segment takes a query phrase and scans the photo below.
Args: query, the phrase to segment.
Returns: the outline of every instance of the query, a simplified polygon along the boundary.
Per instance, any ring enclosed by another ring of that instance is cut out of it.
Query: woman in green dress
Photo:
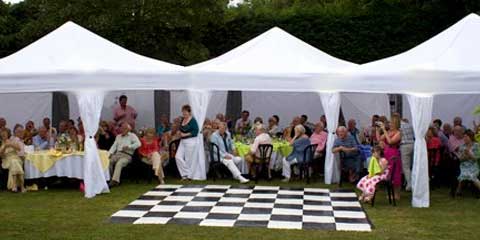
[[[460,175],[458,177],[458,182],[457,195],[461,193],[461,190],[463,181],[472,181],[476,187],[480,190],[480,182],[478,178],[479,172],[478,159],[479,161],[480,148],[479,144],[475,142],[475,135],[473,131],[467,130],[464,136],[464,143],[459,148],[460,171]]]
[[[8,130],[0,130],[0,137],[2,141],[0,148],[0,155],[2,159],[2,168],[9,170],[7,184],[7,189],[13,192],[25,192],[24,183],[24,177],[23,162],[18,153],[22,150],[20,145],[14,140],[10,139],[11,135]]]

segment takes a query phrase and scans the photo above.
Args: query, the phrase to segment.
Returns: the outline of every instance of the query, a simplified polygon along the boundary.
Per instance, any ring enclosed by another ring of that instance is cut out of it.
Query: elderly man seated
[[[255,127],[255,131],[256,137],[253,143],[250,147],[250,152],[246,157],[245,155],[245,159],[249,164],[250,173],[255,174],[256,174],[253,169],[251,169],[252,164],[258,156],[259,158],[260,156],[259,149],[259,145],[266,144],[272,144],[272,139],[268,133],[267,132],[265,127],[261,124],[258,124],[253,127]],[[271,175],[270,168],[268,168],[268,175],[271,179]]]
[[[361,163],[360,153],[357,145],[353,137],[348,133],[347,129],[343,125],[337,129],[336,135],[337,133],[337,138],[334,143],[332,151],[336,156],[336,157],[340,156],[342,163],[343,169],[347,170],[349,175],[349,181],[352,183],[358,179],[360,171]]]
[[[36,150],[46,150],[53,146],[53,142],[52,144],[50,144],[50,140],[51,138],[47,129],[43,126],[38,129],[38,134],[32,138],[32,142]]]
[[[224,122],[218,122],[218,129],[212,134],[210,138],[210,142],[216,144],[218,147],[220,157],[219,161],[223,163],[230,171],[232,174],[233,178],[240,181],[240,183],[246,183],[250,181],[243,177],[237,166],[239,164],[242,162],[242,158],[234,155],[235,148],[233,144],[233,141],[230,135],[227,131],[227,124]],[[217,156],[216,151],[213,157],[216,158]]]
[[[121,127],[121,134],[117,135],[115,141],[109,151],[110,161],[110,173],[113,174],[112,180],[108,186],[113,187],[119,185],[120,181],[121,173],[122,169],[128,165],[131,161],[135,150],[141,146],[141,143],[139,139],[135,134],[131,133],[131,127],[127,122],[123,122],[120,127]]]

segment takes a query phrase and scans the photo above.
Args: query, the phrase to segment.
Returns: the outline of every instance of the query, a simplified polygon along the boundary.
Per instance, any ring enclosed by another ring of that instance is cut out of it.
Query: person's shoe
[[[186,177],[182,177],[181,182],[187,182],[190,180]]]
[[[409,192],[413,191],[412,190],[411,186],[407,186],[405,189],[405,191]]]
[[[111,182],[110,180],[109,187],[111,188],[115,187],[119,185],[119,182],[118,182],[114,180],[112,180]]]
[[[290,178],[285,178],[281,180],[282,182],[287,183],[290,181]]]
[[[250,180],[243,177],[244,176],[239,176],[239,180],[241,184],[244,184],[249,182]]]
[[[159,182],[159,184],[163,185],[164,183],[165,185],[165,181],[162,179],[160,179]]]

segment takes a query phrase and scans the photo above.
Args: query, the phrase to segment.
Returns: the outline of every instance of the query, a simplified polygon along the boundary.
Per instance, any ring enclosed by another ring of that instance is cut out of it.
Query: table
[[[293,147],[286,141],[278,140],[274,140],[272,143],[273,146],[273,150],[270,163],[269,168],[273,170],[281,170],[282,168],[282,160],[289,155],[290,155],[293,150]],[[247,144],[239,141],[234,141],[234,144],[236,149],[239,156],[243,158],[250,152],[250,145]]]
[[[56,156],[52,155],[50,151],[36,151],[32,153],[27,153],[24,161],[25,179],[32,179],[56,176],[61,177],[65,177],[83,179],[84,173],[83,174],[84,164],[84,152],[75,152]],[[110,180],[108,151],[99,150],[99,154],[106,179]]]

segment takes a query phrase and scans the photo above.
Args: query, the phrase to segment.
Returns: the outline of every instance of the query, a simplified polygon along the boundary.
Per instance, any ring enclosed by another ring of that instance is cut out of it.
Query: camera
[[[379,121],[376,121],[375,124],[375,126],[380,127],[382,127],[384,125],[383,122]]]

